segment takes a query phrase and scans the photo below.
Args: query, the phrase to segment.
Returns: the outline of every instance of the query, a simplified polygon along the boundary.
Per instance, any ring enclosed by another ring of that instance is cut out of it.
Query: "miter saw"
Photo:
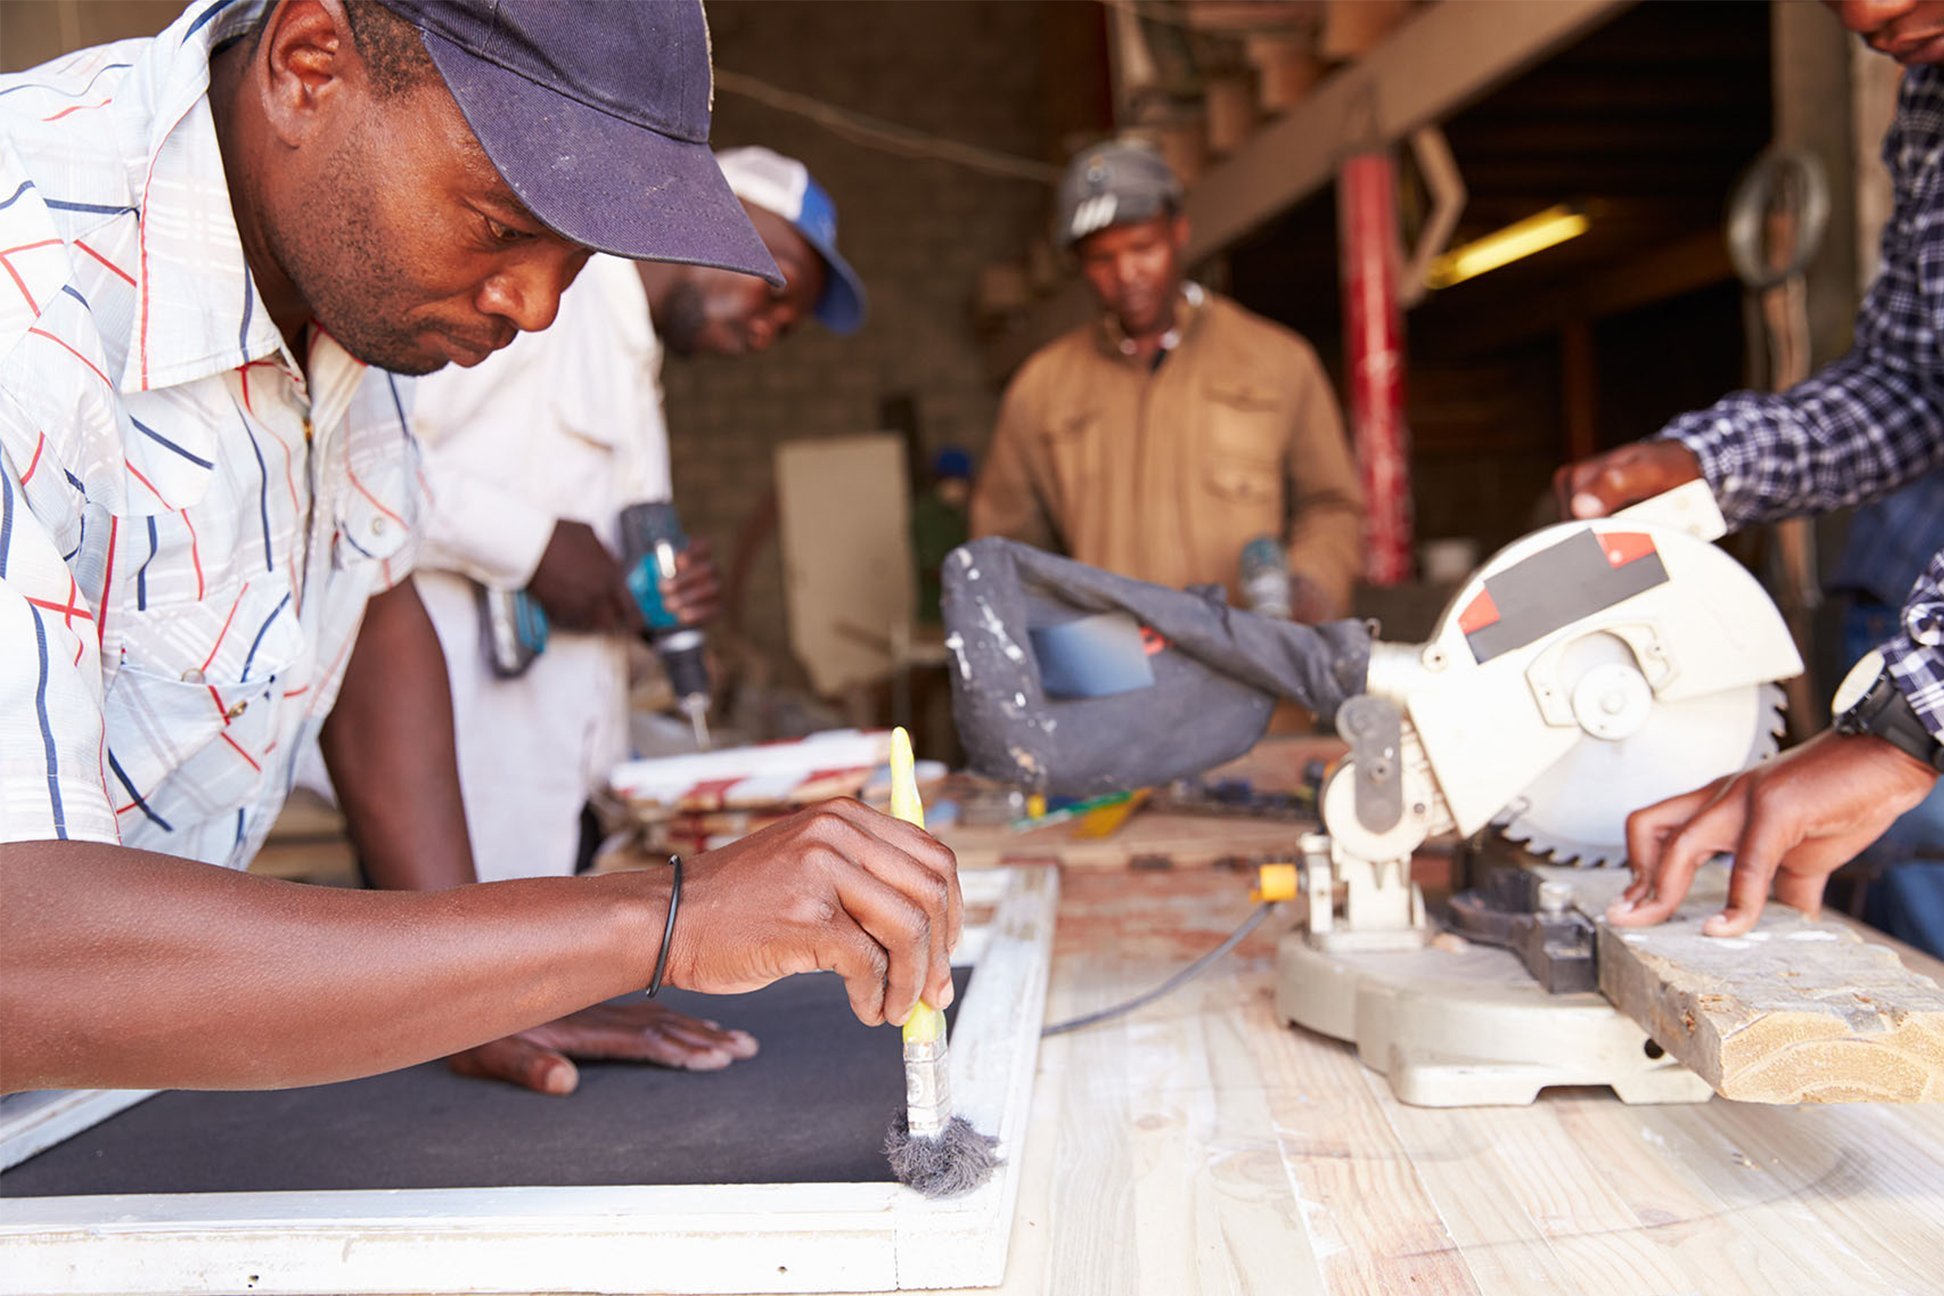
[[[1787,627],[1758,582],[1714,543],[1726,529],[1707,485],[1699,480],[1606,519],[1565,523],[1532,533],[1501,551],[1464,583],[1426,644],[1378,642],[1361,621],[1302,626],[1229,607],[1221,589],[1165,590],[994,537],[955,550],[942,573],[956,719],[971,765],[981,774],[1036,790],[1081,797],[1195,776],[1251,748],[1283,697],[1334,721],[1350,747],[1318,795],[1322,831],[1298,839],[1298,862],[1265,870],[1266,896],[1308,899],[1306,923],[1279,946],[1277,1001],[1287,1020],[1352,1042],[1407,1102],[1430,1105],[1528,1102],[1546,1085],[1608,1085],[1629,1102],[1705,1099],[1709,1086],[1666,1056],[1596,992],[1593,898],[1624,856],[1627,814],[1767,758],[1777,748],[1784,681],[1803,669]],[[1519,861],[1475,869],[1439,931],[1410,875],[1412,854],[1434,835],[1484,836],[1522,844]]]
[[[1772,756],[1781,730],[1781,681],[1801,672],[1801,659],[1784,622],[1758,581],[1713,543],[1726,529],[1705,483],[1697,482],[1607,518],[1536,531],[1498,553],[1462,585],[1427,644],[1373,644],[1363,693],[1338,707],[1337,726],[1351,747],[1320,792],[1321,833],[1304,836],[1291,884],[1308,898],[1308,921],[1279,945],[1276,984],[1279,1013],[1298,1024],[1356,1044],[1364,1062],[1385,1073],[1404,1102],[1434,1106],[1529,1102],[1546,1085],[1607,1085],[1628,1102],[1703,1101],[1711,1090],[1596,993],[1593,919],[1573,908],[1572,867],[1485,866],[1452,902],[1447,933],[1435,932],[1410,873],[1412,853],[1432,836],[1496,831],[1539,859],[1581,868],[1622,862],[1628,813]]]

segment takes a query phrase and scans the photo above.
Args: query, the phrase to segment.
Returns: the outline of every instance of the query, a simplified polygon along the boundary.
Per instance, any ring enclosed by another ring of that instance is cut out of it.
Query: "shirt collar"
[[[133,335],[118,386],[126,393],[186,384],[278,352],[282,336],[261,306],[237,231],[208,96],[211,52],[226,41],[248,32],[265,7],[266,0],[201,0],[150,42],[138,66],[148,111],[146,167],[135,188],[141,222]]]
[[[1160,354],[1164,355],[1175,350],[1194,329],[1206,300],[1206,292],[1200,284],[1184,280],[1178,300],[1174,325],[1163,334],[1160,340]],[[1100,336],[1103,348],[1108,354],[1132,362],[1139,358],[1138,346],[1126,336],[1115,317],[1108,313],[1102,317]]]

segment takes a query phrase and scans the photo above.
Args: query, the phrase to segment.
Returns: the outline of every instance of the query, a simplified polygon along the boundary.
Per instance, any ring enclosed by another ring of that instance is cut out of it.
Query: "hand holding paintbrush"
[[[974,1129],[964,1118],[951,1114],[946,1024],[943,1011],[921,999],[902,1028],[906,1083],[906,1108],[887,1136],[886,1151],[898,1179],[928,1196],[952,1196],[972,1190],[985,1182],[999,1162],[995,1152],[997,1140]],[[890,814],[921,829],[925,826],[923,810],[917,788],[909,734],[901,727],[892,736]]]

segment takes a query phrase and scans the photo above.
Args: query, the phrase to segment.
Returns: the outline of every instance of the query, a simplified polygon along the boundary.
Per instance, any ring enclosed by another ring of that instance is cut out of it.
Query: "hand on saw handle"
[[[553,624],[571,632],[611,634],[640,632],[644,625],[641,612],[628,590],[622,565],[586,523],[561,519],[557,523],[527,587]]]
[[[1570,520],[1607,516],[1624,507],[1661,494],[1702,476],[1699,463],[1692,451],[1676,440],[1650,440],[1638,442],[1557,469],[1553,479],[1554,490],[1561,517]]]
[[[1703,923],[1704,935],[1735,937],[1753,928],[1773,887],[1776,899],[1812,917],[1818,912],[1828,876],[1881,836],[1898,817],[1924,800],[1938,776],[1930,766],[1878,737],[1825,732],[1771,761],[1630,814],[1625,828],[1634,883],[1608,910],[1607,919],[1618,927],[1644,926],[1665,920],[1680,906],[1700,865],[1719,853],[1734,855],[1727,908]]]
[[[752,991],[792,973],[830,970],[841,974],[856,1016],[867,1025],[904,1024],[920,997],[941,1008],[953,999],[950,954],[960,935],[963,906],[953,853],[924,831],[848,799],[814,805],[725,847],[689,860],[665,980],[682,988],[720,994]]]

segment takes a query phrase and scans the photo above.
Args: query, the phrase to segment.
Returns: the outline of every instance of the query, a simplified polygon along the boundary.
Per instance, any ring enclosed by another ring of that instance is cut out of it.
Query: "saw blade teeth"
[[[1611,781],[1569,789],[1532,784],[1507,803],[1492,823],[1500,835],[1531,854],[1552,863],[1586,868],[1624,866],[1628,857],[1624,840],[1589,840],[1576,831],[1569,836],[1556,830],[1573,827],[1570,816],[1566,822],[1553,823],[1560,817],[1547,811],[1558,804],[1539,793],[1556,798],[1570,792],[1576,798],[1594,797],[1613,802],[1617,788]],[[1736,723],[1748,725],[1742,756],[1733,768],[1748,769],[1776,755],[1786,729],[1786,695],[1779,685],[1767,683],[1755,686],[1754,696],[1746,695],[1750,707]],[[1610,808],[1618,814],[1687,789],[1659,787],[1646,799],[1623,807],[1615,802]],[[1694,771],[1698,787],[1722,772]],[[1733,760],[1731,737],[1729,750],[1717,751],[1724,765]],[[1592,831],[1593,825],[1581,823],[1578,827]]]

